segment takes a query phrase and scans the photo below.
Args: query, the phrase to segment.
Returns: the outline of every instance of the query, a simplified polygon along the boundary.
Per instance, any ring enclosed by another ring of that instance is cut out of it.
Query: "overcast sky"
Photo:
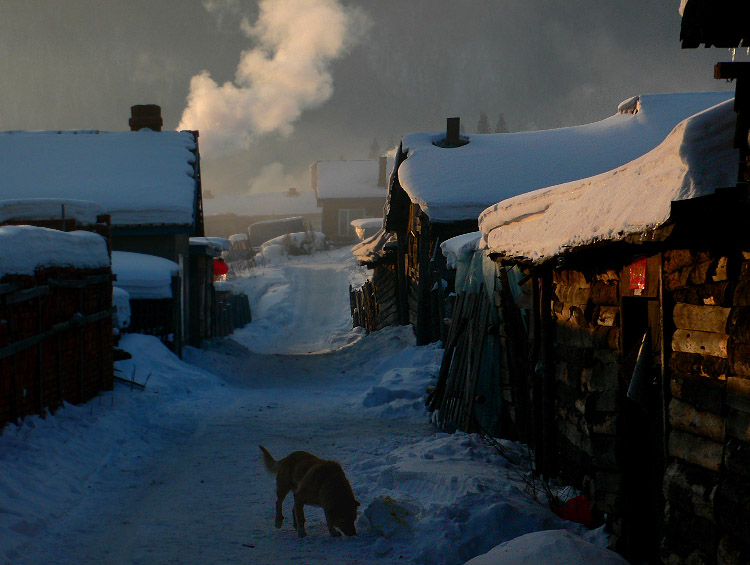
[[[126,129],[131,104],[160,103],[167,129],[187,127],[200,129],[204,188],[216,193],[258,191],[308,185],[307,165],[314,160],[367,158],[374,138],[383,150],[409,132],[440,130],[449,116],[460,116],[467,133],[475,131],[481,110],[493,125],[502,112],[511,130],[544,129],[597,121],[615,113],[618,102],[640,93],[733,89],[733,85],[713,79],[713,63],[731,58],[729,51],[714,49],[680,50],[678,0],[266,0],[265,4],[252,0],[0,0],[0,129]]]

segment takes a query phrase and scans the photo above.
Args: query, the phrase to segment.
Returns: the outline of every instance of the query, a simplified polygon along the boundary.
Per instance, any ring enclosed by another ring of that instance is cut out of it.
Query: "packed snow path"
[[[601,544],[607,536],[561,520],[525,493],[523,472],[474,435],[437,433],[424,415],[424,392],[439,367],[440,351],[436,346],[414,347],[410,328],[392,328],[366,336],[350,329],[347,286],[362,275],[345,249],[334,254],[283,262],[235,281],[253,296],[253,322],[229,339],[217,341],[200,350],[187,347],[183,363],[150,336],[126,335],[122,344],[135,358],[117,365],[124,374],[149,383],[143,392],[120,386],[81,407],[67,406],[48,419],[29,418],[20,426],[8,426],[0,436],[0,563],[114,564],[221,563],[459,563],[527,533],[566,527]],[[341,462],[362,505],[355,538],[331,538],[321,509],[306,507],[308,537],[299,539],[291,524],[291,495],[284,505],[285,524],[274,529],[275,479],[264,472],[257,445],[263,444],[278,458],[300,448]],[[521,460],[519,447],[505,441],[506,450]],[[588,548],[587,542],[576,536],[573,546]]]

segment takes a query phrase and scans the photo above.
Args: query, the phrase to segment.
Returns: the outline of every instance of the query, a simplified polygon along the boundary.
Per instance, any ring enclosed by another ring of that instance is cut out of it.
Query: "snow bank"
[[[552,257],[568,248],[601,240],[616,240],[626,235],[645,232],[666,222],[669,216],[672,201],[688,199],[712,193],[716,187],[733,186],[736,182],[737,152],[732,146],[736,117],[733,107],[733,100],[729,100],[697,114],[679,123],[662,143],[646,154],[620,167],[593,177],[535,191],[502,201],[484,211],[479,218],[480,228],[491,252],[538,261]]]
[[[623,112],[596,123],[561,129],[503,134],[470,135],[470,143],[459,148],[443,149],[432,144],[444,137],[444,132],[410,134],[403,138],[403,148],[408,151],[408,157],[400,166],[398,172],[400,184],[408,194],[435,223],[477,218],[483,210],[499,201],[538,189],[596,175],[616,168],[646,153],[658,145],[678,123],[684,119],[730,98],[732,92],[641,95],[637,102],[623,107]]]
[[[12,221],[47,220],[59,220],[63,219],[76,221],[79,225],[92,225],[97,223],[97,216],[107,213],[102,207],[94,202],[70,199],[36,198],[34,199],[13,199],[0,201],[0,223]]]
[[[3,172],[3,181],[0,185],[0,199],[12,198],[20,194],[27,198],[49,198],[62,197],[99,203],[111,216],[112,225],[154,224],[192,225],[196,183],[194,178],[195,140],[190,132],[156,132],[144,129],[136,132],[65,131],[29,132],[0,132],[0,168]]]
[[[0,277],[9,274],[22,274],[31,275],[37,269],[51,266],[85,268],[102,268],[110,265],[110,260],[105,239],[96,233],[85,231],[62,232],[58,230],[23,225],[0,227]]]
[[[87,497],[87,489],[109,465],[128,469],[168,448],[169,439],[189,432],[196,425],[193,416],[200,407],[205,407],[222,389],[218,378],[181,361],[155,337],[137,334],[123,335],[119,346],[132,354],[133,359],[116,363],[116,375],[148,385],[142,393],[119,386],[80,406],[67,404],[50,417],[30,416],[17,426],[10,424],[0,430],[0,562],[26,563],[21,547],[36,542],[50,527],[54,527]],[[201,391],[202,395],[191,393]]]
[[[586,564],[609,565],[624,565],[628,563],[625,559],[613,552],[593,544],[567,530],[547,530],[523,535],[500,545],[485,554],[469,560],[465,565],[538,565],[544,563],[553,563],[557,565],[575,565]]]
[[[269,260],[290,255],[309,255],[315,252],[322,251],[327,248],[327,240],[325,235],[321,232],[310,232],[306,231],[287,234],[270,239],[262,244],[255,260]]]
[[[160,299],[172,297],[172,277],[180,272],[179,264],[164,258],[150,255],[128,252],[112,251],[112,269],[117,278],[114,285],[128,292],[131,299]]]
[[[130,296],[128,292],[121,288],[113,286],[113,306],[117,309],[113,316],[113,326],[120,331],[126,328],[130,325],[131,312],[130,305]]]

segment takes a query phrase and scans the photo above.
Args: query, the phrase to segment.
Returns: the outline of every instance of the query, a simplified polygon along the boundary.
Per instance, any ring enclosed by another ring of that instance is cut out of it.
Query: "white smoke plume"
[[[259,16],[254,25],[244,20],[241,27],[258,45],[254,48],[243,52],[233,81],[218,85],[205,70],[191,79],[190,90],[178,129],[196,129],[200,131],[202,154],[245,149],[258,136],[274,132],[288,135],[304,110],[322,105],[333,94],[333,81],[329,68],[330,62],[344,55],[366,29],[368,19],[361,11],[345,8],[336,0],[261,0]]]
[[[297,176],[285,172],[283,165],[277,161],[263,166],[257,176],[250,180],[248,183],[250,193],[287,192],[289,188],[296,188],[299,190],[305,190],[309,188],[309,175]]]

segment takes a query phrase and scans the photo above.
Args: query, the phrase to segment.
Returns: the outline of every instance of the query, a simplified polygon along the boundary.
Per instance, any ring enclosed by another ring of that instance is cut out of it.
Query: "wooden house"
[[[311,164],[311,186],[315,192],[318,204],[321,209],[321,230],[329,240],[339,244],[354,243],[357,239],[355,228],[350,224],[354,220],[365,218],[382,217],[387,191],[387,182],[388,174],[394,162],[384,156],[377,160],[337,161],[319,161]]]
[[[130,120],[131,132],[80,131],[0,132],[0,166],[4,172],[0,182],[0,199],[32,198],[49,199],[72,199],[97,203],[111,217],[111,248],[115,250],[151,254],[174,261],[181,266],[181,318],[185,325],[193,314],[190,310],[192,288],[200,285],[190,280],[190,260],[189,237],[204,235],[198,132],[191,131],[161,131],[162,121],[159,107],[154,105],[133,106]],[[173,335],[187,336],[185,326]]]
[[[738,153],[733,144],[736,117],[731,100],[681,121],[658,147],[631,162],[600,175],[539,190],[501,202],[483,212],[479,220],[486,254],[496,261],[500,288],[508,289],[498,295],[505,345],[501,355],[504,421],[509,432],[534,446],[538,471],[584,490],[599,514],[606,516],[618,549],[630,559],[679,563],[746,563],[750,554],[750,476],[746,458],[750,448],[745,325],[750,236],[745,219],[750,203],[746,182],[736,184]],[[511,265],[526,275],[512,283],[505,274]],[[516,351],[526,352],[520,363],[511,357]]]
[[[728,93],[692,93],[690,94],[646,95],[629,99],[620,104],[615,115],[596,123],[561,129],[522,133],[461,136],[458,118],[450,118],[445,132],[411,134],[404,137],[397,155],[385,210],[385,230],[396,234],[398,242],[398,295],[408,313],[408,322],[414,325],[418,343],[423,344],[443,337],[441,301],[433,296],[433,289],[440,293],[442,288],[444,260],[436,243],[477,230],[477,218],[482,211],[498,201],[539,188],[605,172],[636,158],[656,146],[679,121],[732,95]]]
[[[114,379],[113,351],[112,275],[107,241],[93,230],[79,230],[69,233],[54,229],[25,225],[8,225],[0,227],[0,427],[30,414],[44,414],[57,408],[64,402],[83,403],[101,392],[112,388]],[[73,216],[82,221],[80,208]]]

